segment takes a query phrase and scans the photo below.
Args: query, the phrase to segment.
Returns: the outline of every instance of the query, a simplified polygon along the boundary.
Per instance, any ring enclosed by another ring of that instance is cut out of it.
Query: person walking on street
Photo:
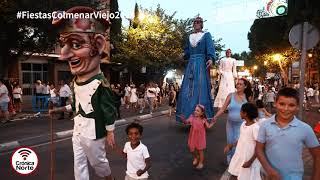
[[[237,147],[235,153],[231,160],[228,170],[228,172],[234,176],[239,180],[261,180],[260,172],[261,166],[260,162],[256,157],[255,149],[257,137],[258,136],[259,128],[258,122],[255,120],[258,116],[258,109],[254,104],[250,103],[246,103],[242,105],[240,113],[241,118],[244,120],[240,128],[240,136],[238,141],[233,144],[229,144],[225,147],[224,152],[226,155],[233,147]]]
[[[319,91],[319,87],[316,87],[314,92],[314,96],[315,102],[318,106],[319,104],[319,93],[320,95]]]
[[[14,106],[16,110],[16,111],[21,112],[22,95],[22,90],[19,85],[18,83],[16,84],[15,85],[13,89],[13,98]]]
[[[235,86],[235,78],[237,78],[236,64],[236,60],[230,56],[232,55],[231,50],[232,49],[228,49],[226,52],[226,57],[222,58],[219,62],[219,66],[218,71],[220,78],[219,88],[218,93],[215,99],[214,103],[214,107],[221,108],[223,105],[228,94],[232,93],[236,91]]]
[[[177,100],[176,121],[181,122],[180,118],[182,115],[187,118],[192,114],[197,104],[201,104],[205,107],[206,111],[206,115],[210,122],[213,116],[213,105],[211,99],[211,82],[209,74],[211,66],[216,59],[215,49],[213,43],[212,35],[208,32],[203,32],[203,19],[200,17],[196,17],[193,22],[193,26],[194,32],[190,34],[184,50],[184,59],[188,60],[188,64],[184,73],[184,77],[182,83],[181,88],[175,90],[179,91]]]
[[[149,104],[150,114],[154,113],[153,112],[154,106],[154,103],[156,99],[156,89],[154,87],[152,82],[151,81],[148,85],[146,92],[147,100],[148,106]]]
[[[136,89],[135,84],[133,84],[131,85],[130,96],[130,101],[129,99],[131,107],[136,110],[137,108],[137,103],[138,99],[137,92],[137,87]]]
[[[129,85],[127,83],[124,89],[125,95],[124,93],[124,98],[125,104],[127,109],[129,109],[130,105],[130,95],[131,89]]]
[[[169,116],[173,115],[171,114],[173,113],[171,112],[175,110],[176,102],[176,92],[174,88],[174,86],[170,86],[169,97]]]
[[[126,133],[128,137],[129,141],[125,143],[123,150],[117,149],[117,150],[121,156],[122,155],[127,161],[127,168],[126,173],[125,180],[147,180],[149,176],[148,171],[151,167],[151,158],[148,149],[146,145],[142,144],[141,140],[143,131],[143,127],[140,124],[133,122],[126,127]]]
[[[100,17],[95,18],[93,17],[84,19],[79,16],[71,16],[78,19],[57,19],[53,20],[53,25],[57,27],[60,33],[61,54],[59,59],[68,62],[71,72],[75,77],[71,83],[72,99],[72,103],[63,107],[56,108],[48,110],[50,114],[61,112],[75,112],[73,135],[72,140],[74,156],[74,168],[75,180],[87,180],[90,178],[89,174],[88,161],[95,171],[96,175],[107,180],[113,180],[108,159],[106,157],[106,144],[114,148],[115,142],[114,134],[116,111],[114,104],[114,97],[110,85],[102,72],[100,68],[101,59],[107,55],[104,51],[106,44],[106,40],[104,35],[110,24],[108,20]],[[65,13],[87,13],[92,14],[97,12],[93,9],[88,7],[78,6],[70,9]]]
[[[186,121],[183,116],[181,118],[183,123],[188,124],[192,125],[191,126],[188,139],[188,145],[190,150],[193,155],[193,160],[192,164],[198,169],[202,169],[204,165],[204,151],[206,148],[206,128],[211,128],[214,124],[214,122],[209,123],[207,118],[206,118],[204,106],[199,104],[196,107],[193,114],[192,114]]]
[[[304,168],[303,166],[302,151],[305,146],[308,148],[313,158],[313,171],[312,180],[318,180],[320,176],[320,145],[315,134],[310,126],[297,118],[295,116],[298,110],[299,102],[299,94],[297,90],[290,88],[283,88],[278,92],[275,103],[276,110],[276,114],[261,124],[257,140],[256,150],[257,156],[263,167],[264,171],[263,176],[273,180],[302,180]]]
[[[38,114],[40,111],[40,109],[44,108],[42,107],[43,105],[42,101],[43,91],[43,86],[40,80],[37,80],[35,85],[35,89],[36,103],[36,107],[38,110]]]
[[[268,91],[266,94],[266,99],[265,99],[267,106],[267,110],[270,112],[272,112],[272,109],[274,105],[275,98],[275,94],[270,87]]]
[[[59,92],[59,88],[54,86],[54,84],[51,84],[50,87],[50,92],[49,105],[49,109],[53,108],[54,107],[59,107],[61,106],[61,102]]]
[[[63,107],[67,105],[67,102],[72,93],[69,86],[66,84],[64,80],[61,80],[60,83],[61,86],[59,92],[61,103],[61,107]],[[60,115],[59,119],[64,119],[64,113],[63,111]],[[70,118],[72,116],[72,112],[70,112],[69,115]]]
[[[9,122],[9,116],[8,105],[10,101],[8,93],[9,93],[7,88],[4,84],[4,80],[2,79],[0,79],[0,109],[2,113],[4,116],[4,121],[1,120],[1,122],[5,122],[3,123]]]
[[[120,110],[121,103],[122,93],[120,89],[120,84],[116,85],[118,86],[116,87],[112,84],[111,83],[111,88],[114,94],[115,102],[115,106],[117,110],[117,118],[120,119],[121,119]]]
[[[145,106],[145,96],[146,92],[144,84],[141,84],[137,90],[138,99],[138,103],[140,110],[139,112],[140,114],[143,113]]]
[[[240,115],[241,106],[245,103],[250,102],[253,100],[253,93],[251,89],[251,85],[250,82],[243,78],[242,78],[237,81],[236,86],[236,90],[238,90],[234,93],[231,93],[228,95],[224,104],[219,110],[214,117],[214,121],[217,121],[220,116],[228,109],[228,115],[226,127],[227,139],[227,143],[230,144],[234,144],[239,138],[240,132],[240,128],[243,121]],[[227,163],[229,164],[233,155],[235,151],[235,147],[234,147],[228,152],[227,157]]]

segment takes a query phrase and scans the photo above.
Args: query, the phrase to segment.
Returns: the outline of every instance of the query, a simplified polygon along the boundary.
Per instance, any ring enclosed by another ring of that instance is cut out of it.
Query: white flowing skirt
[[[220,81],[218,93],[215,99],[214,103],[214,107],[216,107],[221,108],[223,105],[225,101],[227,96],[231,93],[235,92],[236,90],[235,86],[235,82],[234,77],[232,72],[222,72]]]

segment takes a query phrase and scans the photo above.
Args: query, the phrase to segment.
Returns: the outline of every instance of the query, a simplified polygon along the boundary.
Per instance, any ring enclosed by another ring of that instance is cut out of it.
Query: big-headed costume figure
[[[89,180],[89,175],[87,161],[88,160],[98,176],[104,177],[108,180],[112,179],[109,163],[106,157],[106,152],[105,147],[106,141],[112,147],[115,143],[113,131],[115,127],[115,110],[113,94],[106,79],[100,69],[100,64],[101,58],[104,54],[103,49],[105,48],[106,42],[103,35],[106,29],[109,25],[108,21],[104,19],[59,19],[53,21],[53,25],[57,27],[60,33],[61,53],[60,59],[68,62],[71,72],[75,77],[71,84],[71,89],[73,93],[72,98],[72,104],[67,106],[49,110],[50,114],[63,111],[72,111],[75,113],[74,120],[74,127],[72,140],[73,144],[74,160],[74,172],[76,180]],[[91,13],[95,11],[88,7],[73,7],[66,12],[71,13]]]
[[[193,23],[194,33],[190,34],[189,38],[184,50],[184,58],[188,60],[188,64],[184,74],[183,82],[182,83],[178,98],[177,107],[176,120],[181,123],[181,118],[188,118],[193,112],[197,104],[202,104],[205,108],[206,115],[208,119],[213,118],[213,107],[211,99],[211,86],[210,77],[208,71],[213,62],[216,58],[215,51],[211,34],[208,32],[202,32],[203,25],[203,21],[201,17],[196,17]]]

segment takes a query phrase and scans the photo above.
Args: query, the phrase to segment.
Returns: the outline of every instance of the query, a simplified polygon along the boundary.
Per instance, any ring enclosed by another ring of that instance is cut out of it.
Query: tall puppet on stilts
[[[92,18],[82,19],[78,19],[62,19],[54,20],[53,25],[59,29],[61,48],[61,55],[59,59],[68,62],[71,72],[75,77],[71,84],[71,89],[73,93],[72,98],[72,104],[64,107],[56,108],[49,110],[49,114],[65,111],[74,112],[74,126],[72,139],[74,156],[74,172],[76,180],[89,180],[88,161],[98,176],[110,180],[112,179],[111,172],[108,160],[106,157],[105,143],[113,147],[115,143],[113,131],[115,127],[115,110],[113,94],[106,79],[100,69],[100,65],[101,59],[105,56],[104,49],[106,45],[104,34],[109,24],[106,19],[100,19]],[[67,13],[84,13],[89,14],[95,11],[88,7],[74,7],[67,11]]]
[[[212,37],[210,33],[202,31],[203,27],[203,21],[201,17],[196,17],[193,24],[194,31],[189,37],[184,50],[184,59],[188,60],[188,64],[185,71],[183,81],[179,93],[177,104],[176,121],[181,122],[181,118],[188,118],[193,112],[197,104],[202,104],[205,108],[206,116],[210,121],[213,116],[213,105],[211,99],[211,89],[210,72],[209,74],[210,67],[216,58],[214,46]]]
[[[229,50],[226,50],[226,57],[220,59],[219,64],[218,72],[220,77],[219,85],[219,89],[216,97],[214,103],[214,107],[220,108],[223,106],[228,95],[236,91],[235,84],[235,78],[237,78],[236,61],[235,59],[231,57],[232,54],[231,49],[227,49]]]

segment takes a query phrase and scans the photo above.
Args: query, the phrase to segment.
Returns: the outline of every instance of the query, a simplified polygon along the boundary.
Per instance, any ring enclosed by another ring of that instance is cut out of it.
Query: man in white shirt
[[[59,93],[60,94],[61,106],[62,107],[66,106],[66,103],[68,99],[71,95],[72,94],[70,88],[64,81],[65,80],[61,80],[60,83],[61,87]],[[62,112],[59,119],[64,119],[64,112]],[[72,112],[70,112],[69,115],[70,118],[72,116]]]
[[[44,107],[42,107],[43,105],[42,97],[43,95],[43,86],[40,80],[37,80],[35,85],[36,97],[36,107],[40,113],[40,109]]]
[[[4,84],[4,80],[2,79],[0,79],[0,109],[4,115],[4,121],[0,121],[3,122],[9,122],[9,115],[8,108],[8,104],[10,100],[8,94],[8,90],[6,86]]]
[[[154,84],[153,83],[149,83],[149,86],[147,88],[147,99],[150,110],[150,114],[152,114],[153,110],[154,103],[156,96],[156,88],[153,87]]]

